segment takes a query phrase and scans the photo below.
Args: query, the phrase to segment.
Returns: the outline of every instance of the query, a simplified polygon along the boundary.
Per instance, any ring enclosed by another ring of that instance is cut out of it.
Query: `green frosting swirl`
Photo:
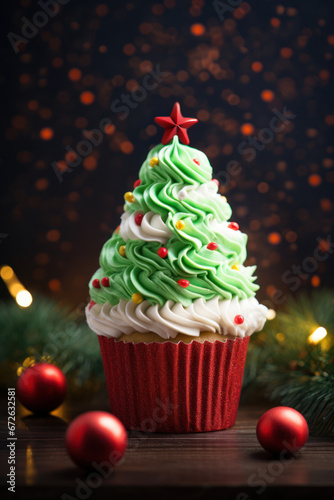
[[[90,283],[90,295],[95,302],[116,305],[120,299],[131,300],[133,293],[139,293],[152,304],[162,305],[170,299],[187,307],[197,298],[211,299],[216,296],[227,299],[238,297],[242,299],[254,296],[258,287],[254,282],[255,266],[245,267],[247,236],[239,231],[227,230],[223,234],[213,230],[210,224],[214,219],[219,223],[227,221],[231,215],[231,208],[223,199],[216,196],[208,199],[188,196],[182,200],[178,198],[179,191],[186,186],[198,187],[212,180],[212,168],[206,155],[198,150],[180,144],[178,138],[174,137],[173,141],[166,146],[159,144],[150,151],[139,172],[141,183],[133,192],[135,199],[134,203],[125,203],[125,210],[140,210],[143,214],[149,211],[159,214],[173,236],[164,245],[169,252],[164,260],[157,253],[162,245],[158,242],[150,242],[137,239],[124,241],[116,231],[103,247],[100,257],[100,269],[94,274]],[[108,277],[111,283],[110,287],[93,288],[92,280]],[[186,288],[182,288],[178,283],[178,279],[186,279],[191,284]],[[153,168],[149,164],[152,157],[158,157],[160,163]],[[215,242],[219,245],[215,251],[209,250],[206,245],[211,242]],[[181,230],[176,229],[176,223],[179,219],[185,223],[185,228]],[[122,256],[118,251],[122,245],[126,245],[126,256]],[[238,264],[239,270],[231,268],[234,264]]]
[[[171,214],[183,213],[196,215],[200,219],[211,213],[219,221],[228,220],[231,215],[231,207],[226,203],[218,203],[212,200],[203,198],[201,202],[195,201],[190,198],[182,201],[177,198],[176,193],[186,186],[194,186],[211,181],[212,177],[212,168],[206,155],[199,150],[180,144],[177,136],[175,136],[172,143],[166,146],[159,144],[150,151],[139,172],[141,183],[134,191],[135,203],[125,203],[125,210],[141,210],[145,213],[151,211],[160,215],[164,220]],[[158,157],[159,161],[158,167],[152,168],[149,163],[153,157]],[[194,160],[199,160],[199,166]]]

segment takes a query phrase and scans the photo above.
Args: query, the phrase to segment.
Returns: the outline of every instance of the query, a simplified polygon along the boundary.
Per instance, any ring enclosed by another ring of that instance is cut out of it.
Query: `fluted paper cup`
[[[111,412],[121,420],[126,428],[152,432],[180,433],[212,431],[226,429],[234,425],[236,419],[249,338],[241,339],[200,343],[195,340],[190,343],[155,342],[149,343],[136,343],[119,341],[103,336],[99,336],[100,345],[110,402]]]

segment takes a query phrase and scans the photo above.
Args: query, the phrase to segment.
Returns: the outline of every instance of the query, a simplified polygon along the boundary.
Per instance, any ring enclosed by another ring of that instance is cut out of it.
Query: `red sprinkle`
[[[109,278],[107,277],[103,277],[101,280],[101,282],[102,286],[107,287],[111,286],[110,285]]]
[[[238,223],[232,222],[228,224],[228,228],[232,229],[236,231],[239,230],[239,226]]]
[[[167,248],[163,247],[162,247],[157,251],[159,252],[157,252],[160,257],[164,259],[165,258],[167,257],[168,252]]]
[[[196,165],[200,166],[200,161],[196,158],[193,159],[193,160],[195,164],[198,164]]]
[[[243,323],[244,321],[244,317],[241,315],[237,315],[236,317],[235,315],[234,322],[239,325]]]
[[[143,214],[139,214],[135,216],[135,223],[139,226],[141,225],[143,217]]]
[[[133,187],[135,188],[139,186],[140,186],[141,182],[141,180],[139,179],[134,182],[134,186]]]
[[[90,309],[96,304],[92,299],[89,304],[89,307],[88,308],[90,312]]]
[[[190,284],[190,282],[188,280],[184,279],[179,279],[181,280],[177,280],[179,281],[177,282],[179,286],[181,286],[183,288],[187,288]]]
[[[212,179],[212,181],[216,183],[219,188],[219,181],[216,179]]]
[[[213,250],[213,251],[217,249],[218,245],[218,244],[214,242],[210,242],[207,246],[207,247],[209,250]]]
[[[100,283],[99,279],[94,279],[92,283],[92,286],[95,288],[100,288]]]

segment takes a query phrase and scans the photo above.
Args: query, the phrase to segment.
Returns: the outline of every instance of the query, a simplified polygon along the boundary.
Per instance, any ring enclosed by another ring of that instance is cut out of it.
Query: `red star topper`
[[[192,126],[198,122],[198,120],[194,118],[187,118],[182,116],[180,108],[180,104],[176,102],[173,107],[170,117],[156,117],[155,121],[158,125],[162,126],[165,130],[163,137],[161,141],[164,145],[168,144],[172,139],[176,134],[182,143],[188,145],[190,141],[187,133],[187,129]]]

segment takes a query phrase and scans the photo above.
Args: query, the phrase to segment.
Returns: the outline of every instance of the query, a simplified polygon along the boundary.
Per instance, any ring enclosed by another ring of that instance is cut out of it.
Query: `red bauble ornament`
[[[141,180],[139,179],[135,181],[133,187],[135,188],[139,186],[140,186],[141,182]]]
[[[196,157],[195,159],[194,157],[193,162],[199,166],[200,166],[200,162]]]
[[[236,317],[235,315],[234,322],[239,325],[242,324],[243,324],[244,320],[244,317],[241,315],[237,315]]]
[[[191,283],[187,280],[185,279],[182,279],[178,280],[178,285],[182,287],[183,288],[187,288],[190,284]]]
[[[232,222],[228,224],[228,228],[232,229],[236,231],[239,230],[239,226],[238,223]]]
[[[141,225],[143,217],[143,214],[137,214],[135,217],[135,223],[139,226]]]
[[[214,242],[210,242],[207,246],[208,249],[213,251],[217,249],[218,245],[218,244]]]
[[[256,431],[258,440],[263,448],[272,454],[277,455],[281,453],[291,455],[304,446],[308,438],[309,432],[307,423],[304,417],[299,412],[292,408],[283,406],[279,406],[269,410],[263,414],[258,422]]]
[[[102,465],[106,468],[109,463],[111,469],[122,457],[125,451],[127,444],[127,434],[125,428],[119,419],[110,413],[102,411],[91,411],[80,415],[70,424],[66,434],[66,447],[69,455],[76,464],[84,468],[96,468],[94,464]]]
[[[65,399],[67,385],[65,376],[59,368],[51,364],[45,363],[38,363],[33,366],[29,367],[22,373],[17,382],[17,396],[20,403],[32,412],[50,412],[57,408]]]
[[[102,286],[107,287],[111,286],[110,285],[109,278],[107,277],[103,277],[101,280],[101,282]]]
[[[100,288],[100,283],[99,279],[94,279],[92,282],[92,286],[95,288]]]
[[[158,250],[157,254],[158,252],[159,257],[163,258],[163,259],[167,257],[168,253],[168,252],[167,248],[163,247],[162,247]]]

